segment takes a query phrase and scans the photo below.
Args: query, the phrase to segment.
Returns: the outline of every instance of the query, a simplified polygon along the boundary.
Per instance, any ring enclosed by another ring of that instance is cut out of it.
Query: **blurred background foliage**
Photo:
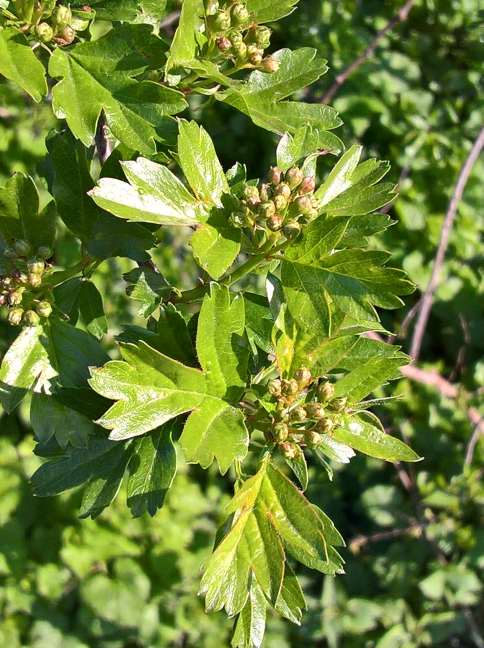
[[[484,163],[481,158],[475,166],[461,202],[424,342],[419,366],[435,370],[458,386],[457,399],[444,398],[435,388],[401,379],[377,395],[399,395],[380,412],[389,430],[406,439],[425,460],[413,467],[390,465],[358,455],[350,465],[336,470],[332,485],[318,467],[313,465],[309,497],[327,511],[348,541],[346,575],[334,579],[306,571],[301,573],[310,608],[301,628],[270,619],[265,647],[395,648],[484,646],[482,571],[484,566],[483,491],[483,447],[478,442],[471,463],[464,461],[473,430],[465,409],[479,406],[484,388],[482,284],[482,182]],[[216,472],[183,467],[162,511],[154,518],[131,519],[122,497],[96,521],[77,519],[78,493],[47,501],[32,498],[27,480],[38,464],[28,423],[28,403],[17,414],[0,418],[0,646],[44,648],[160,648],[181,646],[211,648],[229,645],[230,625],[222,615],[206,615],[197,593],[200,565],[208,555],[224,501],[230,496]],[[417,0],[407,19],[384,38],[372,57],[349,78],[332,101],[345,122],[338,135],[347,143],[362,142],[366,155],[391,160],[393,181],[400,183],[400,198],[391,211],[397,224],[383,235],[383,243],[422,291],[427,286],[445,212],[458,173],[483,122],[479,81],[483,50],[478,0]],[[307,91],[306,100],[320,101],[336,76],[359,55],[402,5],[401,0],[301,0],[298,11],[275,26],[275,48],[314,46],[329,60],[330,72]],[[35,105],[10,84],[0,81],[0,181],[19,170],[35,173],[40,187],[46,186],[45,135],[56,125],[48,105]],[[208,128],[227,167],[237,160],[245,161],[253,178],[272,164],[276,137],[253,126],[243,115],[219,104],[193,99],[190,111]],[[101,266],[95,279],[103,294],[111,331],[116,333],[122,323],[136,322],[136,306],[126,298],[121,274],[130,268],[129,263],[111,259]],[[184,287],[192,285],[196,274],[184,236],[167,231],[155,258],[168,280]],[[397,342],[407,351],[413,327],[405,318],[420,296],[418,290],[401,311],[385,316],[385,326],[398,334]],[[55,252],[60,263],[74,264],[80,251],[75,240],[61,233]],[[11,340],[12,331],[0,321],[0,354]],[[321,159],[321,175],[330,161]],[[114,348],[114,336],[105,343]]]

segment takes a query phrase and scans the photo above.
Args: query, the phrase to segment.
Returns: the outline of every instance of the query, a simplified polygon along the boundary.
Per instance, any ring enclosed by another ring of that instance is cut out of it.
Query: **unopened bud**
[[[288,201],[291,195],[291,189],[287,183],[280,183],[275,189],[276,196],[277,195],[281,195],[287,199]]]
[[[282,212],[287,208],[288,202],[286,198],[282,195],[276,195],[274,198],[274,204],[278,212]]]
[[[34,311],[32,310],[28,310],[23,314],[22,321],[26,326],[36,326],[40,323],[40,319],[38,314]]]
[[[28,272],[32,274],[40,274],[44,271],[45,267],[44,261],[37,259],[32,259],[28,261],[27,266]]]
[[[2,293],[1,295],[0,293],[0,306],[4,306],[6,304],[7,300],[7,295]]]
[[[263,51],[256,46],[250,45],[247,49],[247,56],[249,61],[252,65],[257,66],[261,64],[263,56]]]
[[[14,248],[10,247],[6,247],[3,252],[4,257],[8,259],[14,259],[17,257],[17,253]]]
[[[44,318],[48,318],[51,314],[52,312],[52,308],[51,304],[47,301],[45,300],[41,300],[36,306],[36,311],[38,315]]]
[[[333,400],[329,405],[329,406],[333,411],[338,412],[343,412],[345,409],[347,405],[347,398],[345,397],[341,397]]]
[[[46,43],[50,42],[54,36],[54,32],[52,28],[49,24],[45,22],[40,22],[37,26],[35,30],[37,36],[41,42]]]
[[[274,427],[274,437],[277,442],[282,442],[286,441],[288,437],[289,429],[287,424],[283,422],[279,422],[281,423],[277,423]]]
[[[237,59],[240,63],[245,62],[245,61],[247,57],[247,48],[246,44],[242,42],[238,45],[233,45],[233,50],[235,54]]]
[[[219,4],[218,0],[207,0],[205,7],[206,15],[210,16],[216,14],[219,9]]]
[[[299,197],[296,201],[296,205],[298,212],[304,215],[309,215],[313,209],[312,204],[311,198],[305,195]]]
[[[275,232],[281,229],[284,223],[284,218],[282,215],[275,213],[269,218],[267,222],[267,226],[271,231]]]
[[[287,396],[293,396],[298,394],[300,388],[298,383],[295,379],[288,380],[282,380],[282,393]]]
[[[275,379],[270,382],[268,386],[269,392],[274,396],[280,396],[281,394],[281,380],[279,379]]]
[[[303,367],[295,372],[294,377],[300,387],[306,387],[312,380],[312,376],[311,371],[307,368]]]
[[[271,168],[268,173],[268,179],[272,184],[277,185],[280,183],[281,179],[282,172],[281,171],[278,167],[271,167]]]
[[[216,44],[218,49],[223,52],[230,50],[232,46],[231,42],[227,37],[223,36],[216,38]]]
[[[31,252],[31,247],[29,243],[25,240],[23,239],[18,239],[14,244],[14,249],[17,255],[23,257],[28,256]]]
[[[36,255],[39,259],[44,260],[44,261],[48,259],[52,256],[53,252],[51,248],[47,246],[41,246],[37,249],[37,253]]]
[[[247,9],[243,4],[238,3],[233,5],[231,10],[232,20],[235,25],[242,25],[248,22],[249,18],[249,13]]]
[[[334,428],[335,424],[333,420],[329,418],[323,418],[322,420],[318,421],[317,426],[318,431],[321,433],[326,434],[330,434]]]
[[[274,203],[274,202],[270,201],[266,201],[268,202],[261,203],[258,208],[258,211],[262,218],[267,219],[274,215],[276,210]]]
[[[300,185],[303,181],[304,175],[301,169],[297,167],[291,167],[287,172],[285,177],[286,181],[291,189],[294,189]]]
[[[68,26],[66,26],[59,35],[64,44],[71,44],[74,40],[76,36],[76,32],[72,27]]]
[[[286,443],[281,443],[279,447],[284,455],[287,459],[292,459],[296,458],[299,454],[297,446],[291,443],[285,442]]]
[[[301,230],[301,226],[297,221],[293,220],[285,224],[283,229],[284,233],[285,236],[289,239],[295,238],[299,234]]]
[[[235,32],[230,35],[230,39],[232,46],[237,47],[243,44],[243,36],[241,32]]]
[[[271,31],[268,27],[264,26],[257,26],[255,30],[255,42],[260,49],[264,50],[270,45]]]
[[[7,317],[8,323],[14,326],[16,326],[20,324],[24,313],[23,309],[19,308],[14,308],[9,312]]]
[[[260,188],[259,187],[259,192],[260,198],[262,202],[266,202],[270,199],[271,195],[270,187],[266,184],[262,184]]]
[[[311,176],[305,176],[299,188],[299,192],[302,194],[311,193],[315,190],[315,178]]]
[[[291,411],[291,420],[295,422],[304,422],[306,419],[306,412],[304,408],[305,407],[299,406],[297,407]]]
[[[307,414],[309,418],[314,419],[321,419],[324,415],[324,409],[320,403],[316,402],[310,402],[305,405],[305,409]]]
[[[280,66],[280,64],[278,60],[271,56],[268,56],[262,59],[262,68],[265,72],[269,73],[273,73],[277,72]]]
[[[260,202],[260,195],[257,187],[251,185],[245,186],[244,196],[249,206],[257,206]]]
[[[220,32],[224,32],[230,29],[231,23],[230,14],[224,10],[220,10],[213,16],[213,20],[211,22],[214,30]]]
[[[311,430],[305,433],[304,437],[306,442],[308,446],[313,447],[315,447],[321,444],[322,440],[321,436],[318,432]]]
[[[25,289],[26,288],[19,288],[14,291],[11,292],[8,297],[8,304],[11,306],[17,306],[21,304],[23,297],[23,293]]]
[[[27,279],[27,283],[33,288],[39,288],[42,283],[42,276],[39,274],[33,273],[29,273]]]
[[[317,392],[319,397],[322,402],[330,401],[334,396],[334,390],[335,392],[334,386],[331,382],[327,382],[321,383],[318,387]]]

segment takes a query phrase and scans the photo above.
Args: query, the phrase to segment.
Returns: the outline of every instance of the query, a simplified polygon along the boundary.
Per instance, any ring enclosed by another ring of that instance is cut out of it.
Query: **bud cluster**
[[[270,431],[266,436],[270,442],[276,443],[284,455],[291,460],[301,455],[304,447],[314,448],[321,444],[324,435],[331,434],[338,422],[338,416],[347,411],[347,399],[344,397],[336,398],[334,386],[330,381],[321,381],[313,377],[309,369],[302,368],[295,372],[294,377],[290,379],[276,379],[271,381],[268,386],[269,392],[275,401],[276,407],[271,419],[271,426]]]
[[[74,41],[77,31],[82,31],[86,29],[93,14],[91,7],[87,5],[83,6],[80,10],[73,11],[67,6],[59,4],[47,15],[43,12],[38,18],[36,24],[32,25],[31,30],[37,39],[45,44],[53,42],[60,46],[65,46],[70,44]]]
[[[280,64],[274,57],[264,55],[265,50],[270,46],[271,30],[267,27],[254,22],[243,0],[206,0],[205,4],[206,26],[206,33],[210,43],[215,43],[216,51],[226,59],[230,59],[237,67],[254,67],[269,73],[276,72]]]
[[[314,197],[315,183],[314,177],[305,175],[299,167],[292,167],[285,173],[276,167],[271,167],[268,176],[268,182],[261,183],[257,186],[251,185],[246,186],[238,209],[231,214],[231,222],[236,227],[247,230],[252,234],[252,239],[256,238],[261,246],[267,237],[261,236],[261,232],[265,232],[274,242],[283,236],[288,239],[296,237],[301,230],[301,226],[309,221],[317,215],[317,203]]]
[[[51,303],[44,297],[42,285],[45,272],[50,268],[47,261],[52,255],[52,250],[46,246],[42,246],[34,251],[29,243],[22,239],[18,239],[10,246],[4,249],[3,254],[8,272],[0,277],[0,305],[8,308],[8,322],[12,325],[18,325],[35,326],[39,324],[41,318],[48,318],[52,311]]]

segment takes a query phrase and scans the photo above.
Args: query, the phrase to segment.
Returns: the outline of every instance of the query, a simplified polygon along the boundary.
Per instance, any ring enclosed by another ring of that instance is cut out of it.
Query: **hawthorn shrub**
[[[382,401],[369,395],[395,377],[409,358],[396,347],[364,336],[369,332],[384,332],[377,309],[397,309],[414,287],[401,270],[387,266],[389,254],[370,246],[368,239],[393,225],[390,216],[376,211],[395,200],[395,183],[383,181],[390,164],[370,158],[363,161],[361,146],[345,146],[333,131],[343,124],[337,112],[327,105],[287,99],[315,82],[327,71],[326,62],[314,48],[272,50],[269,24],[286,16],[295,8],[296,1],[225,3],[184,0],[178,27],[170,43],[156,31],[164,12],[163,2],[75,3],[1,2],[0,72],[39,102],[51,87],[52,109],[61,124],[47,139],[48,198],[27,174],[16,173],[0,191],[0,229],[2,236],[1,299],[9,324],[22,327],[2,360],[0,398],[4,411],[13,412],[28,395],[37,455],[45,460],[31,478],[34,494],[46,498],[82,486],[80,517],[95,518],[112,503],[125,480],[128,508],[133,516],[154,515],[168,500],[179,462],[195,463],[207,470],[214,462],[235,486],[200,582],[207,610],[223,610],[235,620],[233,646],[261,645],[268,609],[299,625],[307,603],[292,566],[298,563],[327,575],[343,573],[342,537],[324,511],[308,499],[308,461],[319,462],[331,483],[334,463],[348,463],[356,451],[385,461],[418,461],[418,455],[398,438],[387,434],[371,408]],[[243,160],[224,170],[217,154],[217,145],[201,125],[180,115],[201,101],[218,102],[280,137],[265,177],[253,179]],[[103,304],[117,276],[104,281],[106,296],[96,286],[102,263],[115,257],[132,261],[123,277],[128,298],[136,304],[138,321],[110,331]],[[194,287],[181,285],[156,261],[168,239],[167,228],[191,228],[190,251],[200,271]],[[72,265],[54,253],[56,232],[76,243],[79,258]],[[318,172],[317,165],[322,155],[339,157],[328,173]],[[134,565],[119,563],[119,579],[129,581]]]

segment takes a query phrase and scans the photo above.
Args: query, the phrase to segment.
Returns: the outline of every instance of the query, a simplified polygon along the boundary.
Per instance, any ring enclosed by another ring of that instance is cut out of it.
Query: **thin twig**
[[[437,287],[449,240],[458,205],[462,197],[463,192],[474,165],[484,145],[484,127],[475,141],[469,154],[462,167],[444,219],[437,251],[430,280],[421,302],[421,309],[418,316],[413,335],[411,345],[410,354],[414,361],[418,359],[426,327],[432,306],[434,292]]]
[[[484,417],[481,416],[475,427],[472,435],[467,446],[465,458],[464,467],[471,465],[473,460],[475,449],[477,445],[480,435],[482,432],[484,427],[482,424]]]
[[[360,551],[361,548],[368,544],[391,539],[406,535],[410,535],[414,537],[418,537],[420,536],[425,525],[418,523],[413,523],[407,527],[388,530],[389,531],[378,532],[368,536],[360,535],[351,540],[349,544],[349,548],[352,553],[356,553]]]
[[[390,30],[400,23],[406,20],[415,0],[407,0],[394,17],[388,22],[384,28],[378,31],[374,39],[361,55],[356,58],[345,70],[338,75],[333,83],[323,96],[322,103],[329,103],[349,77],[357,69],[370,58],[381,41]]]
[[[161,30],[167,30],[167,28],[171,28],[178,20],[181,12],[178,10],[169,14],[161,21],[159,26]]]

